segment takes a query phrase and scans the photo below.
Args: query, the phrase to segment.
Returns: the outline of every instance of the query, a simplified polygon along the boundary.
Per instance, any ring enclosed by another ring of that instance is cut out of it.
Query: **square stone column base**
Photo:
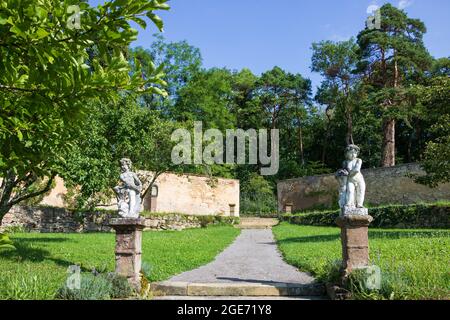
[[[142,241],[142,232],[145,226],[145,218],[115,218],[110,220],[110,226],[116,231],[116,238],[115,255],[116,263],[115,272],[120,275],[126,277],[132,288],[139,292],[141,288],[141,277],[140,273],[141,269]]]
[[[344,215],[346,216],[341,216],[336,219],[336,223],[341,229],[342,256],[343,260],[342,270],[345,278],[355,269],[367,267],[369,264],[369,253],[368,230],[369,225],[374,219],[369,215]]]

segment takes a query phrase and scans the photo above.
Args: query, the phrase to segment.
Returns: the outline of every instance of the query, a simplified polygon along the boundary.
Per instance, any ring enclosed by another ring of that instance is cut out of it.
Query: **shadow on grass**
[[[15,250],[8,250],[0,251],[0,258],[10,260],[14,262],[29,262],[38,263],[42,262],[46,260],[51,261],[58,265],[66,268],[77,263],[57,258],[52,257],[51,253],[47,250],[39,248],[34,248],[30,247],[27,243],[14,242]],[[81,267],[81,271],[86,272],[92,271],[82,266]]]
[[[217,277],[218,280],[223,280],[228,281],[231,283],[251,283],[258,284],[275,286],[279,285],[296,286],[306,286],[312,284],[310,283],[306,283],[294,282],[290,283],[284,282],[267,280],[249,279],[230,277]]]
[[[340,235],[338,234],[332,234],[328,235],[323,235],[311,236],[295,237],[278,240],[278,243],[282,244],[297,243],[308,243],[327,242],[331,242],[340,239]]]

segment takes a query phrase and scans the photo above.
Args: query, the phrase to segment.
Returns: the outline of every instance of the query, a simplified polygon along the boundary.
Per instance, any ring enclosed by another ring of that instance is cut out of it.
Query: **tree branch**
[[[147,188],[141,196],[141,199],[144,199],[150,190],[151,190],[154,183],[159,176],[163,173],[165,172],[163,171],[157,171],[154,176],[152,180]]]
[[[12,86],[4,85],[0,84],[0,90],[18,91],[29,92],[33,93],[37,92],[41,92],[42,90],[43,89],[39,89],[21,88]]]
[[[53,173],[51,177],[49,179],[45,187],[42,189],[38,191],[34,192],[21,196],[13,198],[8,204],[8,205],[12,206],[22,201],[38,196],[51,190],[51,186],[55,177],[56,177],[56,173]]]

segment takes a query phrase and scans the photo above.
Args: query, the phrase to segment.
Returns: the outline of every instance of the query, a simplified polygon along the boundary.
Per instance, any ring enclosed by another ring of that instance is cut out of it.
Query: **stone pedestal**
[[[142,232],[145,226],[145,218],[115,218],[110,220],[110,225],[116,232],[116,238],[115,255],[116,263],[115,272],[120,275],[125,276],[132,287],[138,291],[140,291],[141,278],[140,274],[141,268],[142,238]]]
[[[363,268],[369,266],[369,253],[368,230],[369,224],[373,221],[373,217],[367,214],[359,214],[357,215],[353,214],[351,215],[343,215],[337,218],[336,221],[337,225],[341,228],[341,235],[342,251],[343,265],[342,265],[344,277],[348,276],[353,270]]]

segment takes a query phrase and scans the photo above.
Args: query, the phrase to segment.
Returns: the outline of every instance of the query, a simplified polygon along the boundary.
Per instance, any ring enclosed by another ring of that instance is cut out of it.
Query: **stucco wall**
[[[366,198],[365,202],[372,205],[395,204],[408,204],[424,202],[433,202],[441,200],[450,200],[450,184],[442,184],[438,188],[432,189],[422,185],[417,184],[406,174],[423,174],[423,172],[418,164],[406,164],[394,167],[370,169],[362,170],[366,183]],[[292,212],[308,209],[320,206],[328,207],[337,206],[338,188],[338,184],[333,174],[307,177],[282,181],[277,184],[278,200],[278,208],[280,212],[286,212],[286,206],[292,206]]]
[[[150,211],[159,212],[182,213],[192,215],[206,215],[239,216],[239,180],[218,178],[209,179],[209,177],[192,175],[179,175],[171,173],[166,173],[159,176],[156,181],[158,188],[155,209]],[[55,186],[49,194],[42,200],[41,204],[56,207],[65,207],[64,196],[67,192],[62,179],[57,177]],[[144,201],[146,209],[150,209],[149,201],[150,193]],[[112,200],[113,205],[103,208],[110,209],[115,209],[114,200]],[[230,205],[234,205],[234,215],[230,213]],[[151,201],[156,201],[152,197]]]
[[[230,216],[230,205],[234,205],[235,212],[234,216],[239,216],[239,180],[225,179],[219,178],[212,180],[209,177],[188,175],[179,175],[168,173],[157,178],[156,183],[158,186],[158,194],[155,212],[174,212],[195,215],[217,215]]]

